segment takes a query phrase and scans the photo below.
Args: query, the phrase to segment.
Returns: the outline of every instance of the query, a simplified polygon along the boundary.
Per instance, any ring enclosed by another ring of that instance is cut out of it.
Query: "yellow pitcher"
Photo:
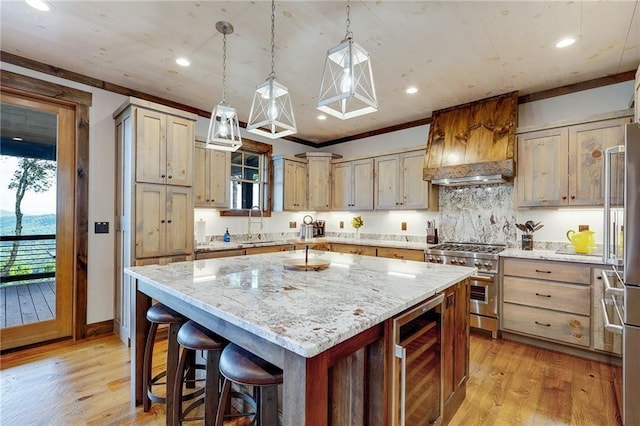
[[[591,254],[595,246],[595,242],[594,231],[586,231],[576,232],[573,230],[568,230],[566,234],[567,239],[575,246],[575,252],[585,254]]]

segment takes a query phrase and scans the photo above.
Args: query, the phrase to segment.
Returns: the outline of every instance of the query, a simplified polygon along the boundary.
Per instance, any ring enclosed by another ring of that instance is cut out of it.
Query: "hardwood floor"
[[[466,399],[450,424],[458,426],[483,425],[566,425],[587,426],[619,425],[612,388],[612,368],[607,365],[504,340],[494,341],[487,337],[472,334],[470,373]],[[69,341],[16,352],[0,356],[0,425],[17,425],[47,424],[56,425],[123,425],[127,424],[164,425],[164,406],[154,403],[150,412],[144,413],[141,407],[133,407],[130,402],[130,366],[129,351],[114,334],[85,340],[75,344]],[[160,342],[154,362],[156,371],[163,364],[166,346]]]
[[[506,340],[494,340],[483,335],[471,334],[470,371],[466,398],[449,425],[454,426],[483,425],[532,425],[559,425],[592,426],[621,425],[613,389],[613,366]]]

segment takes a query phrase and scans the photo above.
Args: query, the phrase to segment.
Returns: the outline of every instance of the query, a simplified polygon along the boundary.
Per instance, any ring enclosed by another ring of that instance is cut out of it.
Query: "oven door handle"
[[[620,325],[612,324],[609,319],[606,307],[607,302],[614,303],[601,298],[601,306],[603,315],[604,325],[605,330],[617,334],[621,335],[624,328]]]
[[[610,295],[620,296],[624,296],[624,290],[619,288],[614,287],[610,284],[609,277],[607,273],[609,271],[602,271],[602,276],[604,284],[605,290],[605,294]]]
[[[494,277],[490,277],[474,275],[471,278],[472,281],[481,281],[486,282],[493,283],[495,279]]]

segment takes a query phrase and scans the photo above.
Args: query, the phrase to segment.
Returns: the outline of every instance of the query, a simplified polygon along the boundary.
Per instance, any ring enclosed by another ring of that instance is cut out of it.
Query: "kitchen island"
[[[289,271],[283,267],[284,260],[304,256],[303,252],[295,251],[126,268],[126,273],[136,279],[132,296],[131,316],[135,335],[132,339],[132,397],[138,405],[142,399],[142,354],[148,325],[145,319],[145,313],[153,298],[283,369],[284,373],[282,416],[285,425],[324,425],[334,422],[344,407],[346,416],[352,417],[356,414],[371,424],[387,424],[386,366],[389,347],[387,339],[386,320],[471,276],[476,269],[419,262],[324,252],[311,252],[312,256],[328,261],[331,266],[321,271]],[[356,374],[350,368],[363,372],[361,393],[352,394]],[[356,353],[361,353],[360,361],[340,362]],[[363,412],[347,412],[357,405]]]

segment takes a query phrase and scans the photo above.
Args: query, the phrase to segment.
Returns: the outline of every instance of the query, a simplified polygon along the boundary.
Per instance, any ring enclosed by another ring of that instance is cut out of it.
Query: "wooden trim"
[[[80,83],[127,96],[131,96],[194,113],[209,119],[211,112],[192,107],[142,92],[66,70],[6,52],[0,50],[0,61]],[[619,73],[529,94],[518,96],[518,104],[526,103],[618,83],[635,79],[636,69]],[[323,142],[316,143],[292,136],[281,138],[289,141],[316,148],[320,148],[415,127],[430,124],[432,120],[431,116],[420,119],[354,135]],[[10,71],[2,71],[2,80],[4,86],[4,74]],[[240,122],[241,126],[246,127],[246,122]],[[66,90],[75,90],[67,88]]]
[[[560,128],[575,125],[580,125],[588,123],[602,121],[619,118],[633,117],[634,111],[633,109],[625,109],[606,113],[591,115],[587,117],[566,119],[556,121],[542,124],[539,124],[516,128],[516,135],[537,131],[547,130],[556,128]]]
[[[97,323],[87,324],[86,329],[85,338],[93,337],[99,335],[112,334],[114,330],[114,320],[107,320]]]
[[[49,82],[32,78],[27,76],[4,70],[0,74],[2,86],[11,88],[57,100],[63,100],[75,104],[91,106],[92,100],[92,94],[75,89]],[[3,61],[5,57],[0,57]]]

